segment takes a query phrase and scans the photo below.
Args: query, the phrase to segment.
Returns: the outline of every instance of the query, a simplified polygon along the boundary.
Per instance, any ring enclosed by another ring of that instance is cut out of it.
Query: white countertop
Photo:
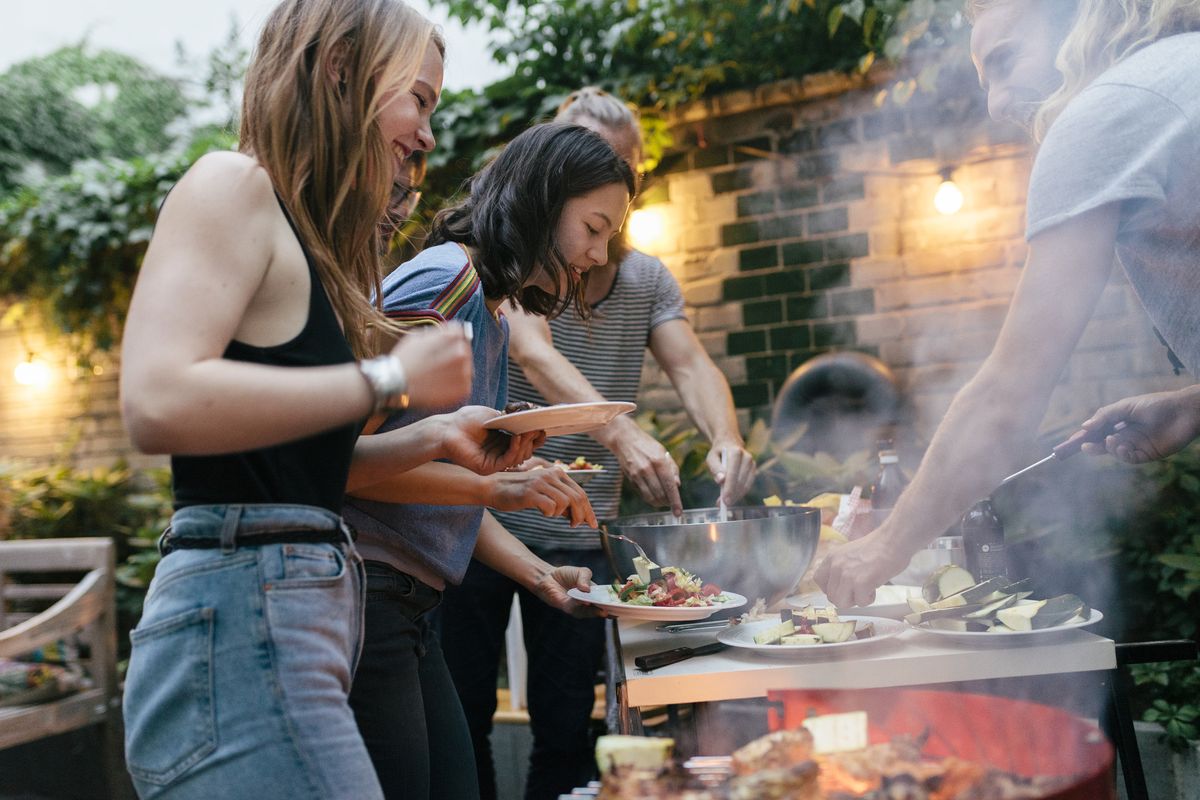
[[[858,689],[1105,670],[1116,668],[1115,645],[1111,640],[1078,629],[1061,631],[1035,644],[1009,642],[972,646],[914,630],[862,646],[823,653],[776,656],[731,648],[715,654],[696,657],[647,673],[634,666],[635,657],[683,646],[694,647],[715,641],[715,632],[673,634],[655,631],[655,624],[620,620],[618,626],[625,677],[626,702],[630,707],[714,701],[765,696],[768,690],[798,688],[821,689]]]

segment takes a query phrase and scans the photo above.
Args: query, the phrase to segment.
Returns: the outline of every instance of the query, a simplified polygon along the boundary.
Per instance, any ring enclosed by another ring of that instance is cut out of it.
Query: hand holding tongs
[[[1119,422],[1110,429],[1104,429],[1092,431],[1084,429],[1078,431],[1066,440],[1053,448],[1051,454],[1010,475],[1000,482],[1000,486],[1005,485],[1028,472],[1054,459],[1063,460],[1080,452],[1083,444],[1102,442],[1110,434],[1126,428],[1126,422]]]

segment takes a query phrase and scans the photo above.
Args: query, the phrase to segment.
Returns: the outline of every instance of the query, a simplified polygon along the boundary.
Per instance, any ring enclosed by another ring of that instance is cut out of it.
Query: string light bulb
[[[24,361],[17,364],[13,373],[15,382],[20,385],[38,389],[42,389],[50,384],[52,377],[52,371],[49,364],[31,352]]]
[[[655,207],[635,209],[630,215],[627,224],[630,243],[639,250],[652,254],[662,249],[666,232],[666,222],[663,212]]]
[[[934,196],[934,206],[943,215],[953,215],[963,208],[964,200],[963,193],[953,179],[953,168],[947,167],[940,171],[942,181]]]

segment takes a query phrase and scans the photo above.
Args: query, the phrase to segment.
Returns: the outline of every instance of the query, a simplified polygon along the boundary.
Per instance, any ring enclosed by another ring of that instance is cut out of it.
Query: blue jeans
[[[226,536],[226,546],[173,550],[162,559],[146,598],[143,617],[131,636],[133,647],[125,688],[126,757],[136,789],[142,798],[240,798],[294,800],[341,798],[377,800],[383,796],[347,701],[362,634],[363,566],[337,514],[309,505],[192,506],[177,511],[163,540]],[[273,532],[327,532],[344,540],[340,544],[316,542],[253,545],[253,539],[236,537]]]
[[[459,700],[447,669],[437,637],[431,627],[430,616],[441,600],[441,592],[383,563],[368,561],[365,646],[349,699],[387,800],[475,800],[479,797],[470,737]]]
[[[602,665],[605,645],[603,618],[577,619],[549,606],[509,578],[472,559],[461,586],[448,588],[442,606],[442,641],[446,660],[467,717],[479,776],[480,796],[485,800],[497,797],[494,764],[489,737],[497,702],[496,690],[500,658],[514,593],[520,598],[525,647],[528,655],[527,696],[533,742],[525,793],[526,800],[552,800],[589,781],[596,771],[590,720],[597,672]],[[592,568],[594,582],[605,583],[610,572],[603,552],[596,550],[537,549],[533,552],[553,566],[574,565]]]

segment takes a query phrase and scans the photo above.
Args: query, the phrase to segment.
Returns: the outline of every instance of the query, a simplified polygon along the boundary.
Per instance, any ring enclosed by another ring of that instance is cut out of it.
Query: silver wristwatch
[[[409,403],[409,396],[407,392],[407,381],[403,366],[398,358],[390,353],[358,362],[358,366],[373,392],[375,402],[374,413],[407,409]]]

